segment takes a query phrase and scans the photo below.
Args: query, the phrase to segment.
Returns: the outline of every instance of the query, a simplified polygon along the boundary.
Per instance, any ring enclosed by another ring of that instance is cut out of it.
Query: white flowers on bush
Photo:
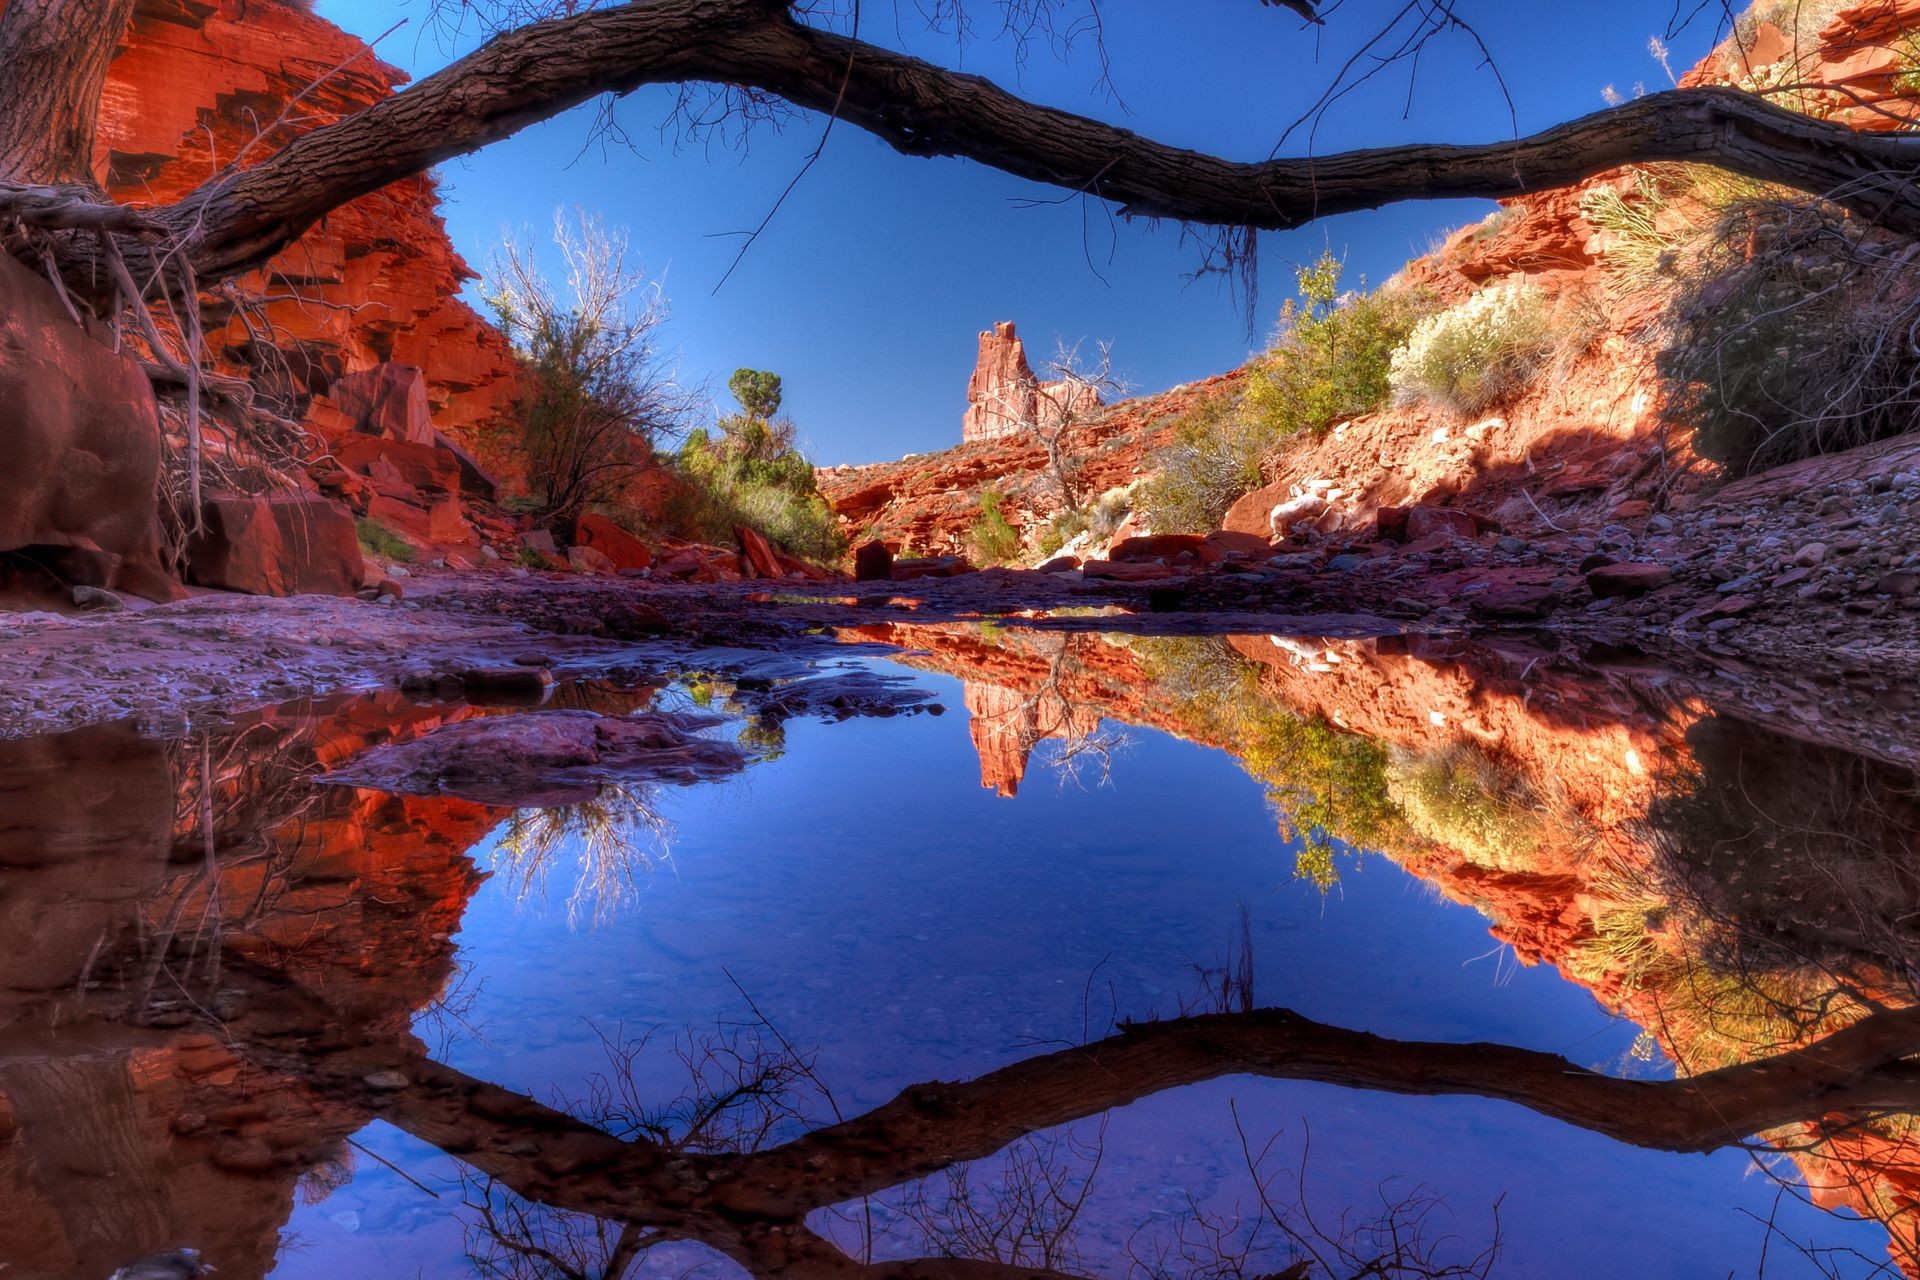
[[[1550,356],[1554,345],[1546,299],[1538,287],[1527,281],[1512,281],[1482,290],[1464,302],[1419,321],[1391,358],[1390,379],[1396,404],[1430,403],[1471,417],[1505,399],[1534,376]]]

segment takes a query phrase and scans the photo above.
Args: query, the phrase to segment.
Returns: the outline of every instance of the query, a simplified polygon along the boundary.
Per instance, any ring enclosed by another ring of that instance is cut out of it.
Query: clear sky
[[[685,145],[661,131],[672,100],[666,90],[642,90],[615,108],[626,145],[595,143],[588,107],[445,167],[446,213],[455,244],[480,269],[506,230],[546,234],[557,206],[577,204],[630,231],[634,248],[671,297],[670,342],[682,377],[710,380],[723,399],[726,374],[742,364],[781,372],[803,441],[822,464],[890,458],[956,443],[977,332],[999,319],[1014,319],[1036,358],[1062,340],[1108,340],[1133,386],[1148,392],[1228,369],[1249,353],[1245,312],[1210,280],[1187,281],[1199,255],[1174,226],[1118,223],[1100,206],[960,160],[909,159],[844,125],[722,288],[744,230],[759,225],[819,139],[821,121],[807,116],[781,130],[755,129],[744,147]],[[1099,85],[1099,64],[1085,44],[1062,60],[1037,47],[1021,67],[997,30],[996,0],[974,0],[975,40],[928,34],[913,0],[866,0],[869,38],[983,75],[1053,105],[1103,118],[1161,140],[1239,158],[1262,158],[1323,91],[1359,40],[1375,31],[1403,0],[1345,0],[1318,34],[1289,13],[1244,0],[1108,0],[1103,9],[1115,97]],[[1665,88],[1666,76],[1646,47],[1672,17],[1675,0],[1618,0],[1604,5],[1545,0],[1456,0],[1459,12],[1478,26],[1512,97],[1522,133],[1602,107],[1603,86]],[[1321,151],[1410,140],[1486,141],[1514,134],[1505,96],[1472,42],[1454,36],[1428,50],[1413,88],[1399,71],[1348,97],[1325,118],[1311,147]],[[1258,332],[1264,336],[1291,284],[1291,265],[1329,246],[1348,257],[1350,275],[1382,279],[1448,229],[1481,216],[1488,204],[1413,203],[1262,237]],[[423,76],[455,54],[426,25],[427,0],[319,0],[318,11],[368,39],[405,20],[378,48],[388,61]],[[1703,56],[1712,33],[1702,27],[1673,43],[1676,71]],[[1283,150],[1298,155],[1310,144],[1297,134]]]

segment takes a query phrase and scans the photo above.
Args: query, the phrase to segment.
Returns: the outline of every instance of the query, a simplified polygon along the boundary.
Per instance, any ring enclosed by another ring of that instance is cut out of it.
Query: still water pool
[[[1874,1274],[1901,1227],[1809,1190],[1783,1139],[1693,1153],[1649,1149],[1529,1084],[1543,1054],[1617,1081],[1672,1082],[1683,1034],[1627,1015],[1662,1006],[1591,959],[1610,907],[1542,836],[1482,822],[1535,860],[1437,860],[1431,779],[1406,744],[1374,745],[1401,856],[1339,850],[1331,884],[1295,874],[1303,833],[1276,813],[1273,767],[1136,646],[1079,636],[1036,685],[1026,641],[961,636],[970,660],[828,659],[910,678],[949,713],[789,720],[772,734],[747,730],[755,762],[724,782],[620,786],[554,813],[318,784],[314,774],[368,748],[428,734],[474,710],[366,697],[288,708],[195,740],[156,744],[113,730],[9,746],[3,917],[18,924],[5,1039],[0,1276],[96,1276],[165,1247],[198,1247],[225,1277],[458,1276],[1674,1276]],[[727,683],[683,676],[606,688],[584,701],[603,715],[726,703]],[[1586,828],[1579,858],[1622,860],[1610,842],[1635,826],[1534,783],[1526,812]],[[1588,951],[1522,964],[1549,933]],[[1017,787],[1005,775],[1006,716],[1015,717]],[[1639,1094],[1601,1103],[1630,1131]],[[1513,919],[1522,891],[1553,928]],[[1649,937],[1673,933],[1672,910],[1646,914]],[[985,679],[1005,648],[1006,686]]]

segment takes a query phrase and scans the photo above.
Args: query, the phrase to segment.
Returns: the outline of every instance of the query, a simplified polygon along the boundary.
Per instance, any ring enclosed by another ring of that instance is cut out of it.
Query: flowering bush
[[[1460,304],[1417,322],[1407,340],[1392,355],[1389,378],[1397,404],[1429,403],[1471,417],[1510,397],[1544,366],[1556,345],[1543,293],[1530,282],[1511,282],[1485,289]]]

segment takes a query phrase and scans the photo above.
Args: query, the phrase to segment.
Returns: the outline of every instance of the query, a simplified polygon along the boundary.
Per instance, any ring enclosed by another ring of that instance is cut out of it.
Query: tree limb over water
[[[1311,157],[1239,162],[1164,144],[1103,122],[1030,102],[984,80],[807,24],[782,0],[640,0],[515,27],[402,93],[292,141],[251,168],[220,174],[176,203],[150,211],[170,244],[183,246],[203,285],[263,264],[334,208],[604,94],[624,95],[648,84],[718,83],[845,119],[908,155],[966,157],[1015,175],[1114,202],[1128,215],[1231,227],[1285,230],[1328,215],[1410,199],[1513,196],[1563,185],[1629,162],[1695,161],[1831,197],[1854,212],[1902,231],[1920,233],[1920,138],[1863,132],[1795,113],[1731,88],[1687,88],[1652,94],[1521,139],[1480,145],[1410,144]],[[49,185],[87,177],[0,153],[0,176],[23,184],[0,190],[0,220],[25,207],[44,225],[104,220],[70,195],[63,213],[49,214]],[[56,250],[62,275],[75,290],[100,289],[102,252],[95,237],[68,234]],[[76,39],[70,56],[88,91],[62,97],[69,113],[98,108],[91,80],[99,52]],[[8,9],[18,41],[0,43],[0,68],[32,41],[34,3]],[[0,107],[0,140],[19,133],[8,124],[25,94]],[[75,8],[118,12],[125,0],[82,0]],[[35,106],[35,129],[53,128]],[[136,241],[122,247],[138,269]]]

